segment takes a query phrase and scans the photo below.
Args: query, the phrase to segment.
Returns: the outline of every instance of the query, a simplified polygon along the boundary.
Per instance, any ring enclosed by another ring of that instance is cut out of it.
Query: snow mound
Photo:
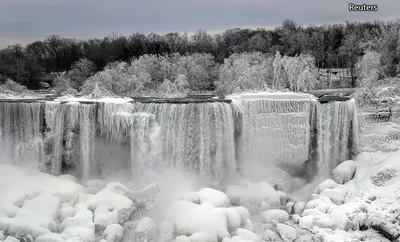
[[[140,221],[134,232],[134,241],[141,242],[151,241],[151,240],[155,238],[157,228],[155,223],[151,218],[147,217],[146,217],[141,220]]]
[[[118,224],[112,224],[108,226],[103,233],[103,238],[105,238],[107,242],[116,242],[121,241],[121,240],[123,236],[124,230],[122,226]]]
[[[224,193],[220,191],[210,188],[202,188],[198,193],[199,201],[201,204],[206,203],[208,203],[214,206],[215,207],[225,207],[229,206],[230,202],[230,201],[227,195]]]
[[[169,205],[164,212],[164,217],[173,224],[176,230],[176,235],[191,235],[197,232],[214,233],[221,239],[226,237],[230,237],[228,230],[228,225],[226,215],[225,213],[221,211],[216,209],[211,205],[207,203],[202,204],[198,205],[187,201],[179,200],[181,201],[176,201]]]
[[[87,207],[95,211],[94,221],[97,224],[105,226],[105,227],[112,224],[121,224],[128,220],[131,214],[137,210],[135,205],[132,200],[121,194],[115,192],[108,186],[88,199],[86,203]]]
[[[7,186],[0,186],[0,194],[2,194],[1,200],[14,203],[29,197],[35,197],[41,193],[45,193],[59,197],[63,201],[75,200],[79,194],[85,191],[84,187],[68,179],[59,178],[49,174],[42,173],[34,169],[20,167],[4,164],[0,164],[0,184],[7,184]]]
[[[324,190],[327,188],[333,189],[334,188],[338,186],[338,185],[335,181],[331,179],[328,179],[324,181],[317,186],[314,192],[314,193],[319,194]]]
[[[191,242],[218,242],[218,239],[216,235],[212,233],[198,232],[196,233],[195,233],[189,237]]]
[[[262,242],[262,239],[256,234],[250,231],[245,229],[240,228],[234,233],[234,237],[230,238],[226,238],[222,241],[225,242]]]
[[[289,215],[286,211],[278,209],[273,209],[264,212],[261,214],[262,220],[267,223],[271,223],[274,221],[276,221],[280,223],[285,222],[289,220]]]
[[[338,165],[332,172],[333,178],[334,181],[339,184],[344,184],[351,180],[354,176],[356,171],[356,166],[355,162],[351,160],[347,160]]]
[[[297,237],[297,230],[292,227],[285,224],[279,223],[276,225],[276,229],[277,231],[284,240],[291,241],[295,240]]]

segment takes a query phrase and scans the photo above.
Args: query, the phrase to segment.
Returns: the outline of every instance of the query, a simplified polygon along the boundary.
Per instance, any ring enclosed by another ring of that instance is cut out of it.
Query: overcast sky
[[[0,48],[17,42],[24,45],[35,40],[43,40],[47,35],[56,34],[66,37],[85,39],[96,37],[104,37],[113,33],[128,35],[133,32],[152,33],[185,32],[192,33],[198,29],[204,29],[211,33],[219,32],[229,28],[240,27],[256,28],[261,27],[269,28],[281,24],[283,20],[287,18],[292,19],[301,24],[342,23],[346,20],[359,21],[379,19],[384,20],[394,20],[400,17],[400,0],[366,0],[362,1],[340,0],[0,0]],[[349,2],[360,3],[378,4],[379,11],[375,12],[356,13],[347,11]]]

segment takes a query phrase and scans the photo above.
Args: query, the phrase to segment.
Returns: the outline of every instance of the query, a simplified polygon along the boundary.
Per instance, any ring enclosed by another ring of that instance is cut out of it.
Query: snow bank
[[[0,184],[7,184],[7,186],[2,185],[0,188],[1,200],[12,202],[12,203],[17,202],[22,199],[23,200],[28,197],[35,197],[42,192],[55,196],[60,197],[62,201],[67,201],[76,199],[80,193],[84,192],[85,188],[75,182],[68,179],[62,179],[48,174],[42,173],[34,169],[25,168],[4,164],[0,164]]]

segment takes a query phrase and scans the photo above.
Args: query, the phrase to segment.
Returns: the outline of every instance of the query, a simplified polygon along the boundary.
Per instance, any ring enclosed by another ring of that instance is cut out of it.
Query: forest
[[[373,84],[388,80],[392,84],[400,74],[400,41],[399,37],[400,21],[390,22],[379,21],[363,22],[348,22],[318,26],[303,26],[291,20],[285,20],[281,25],[272,30],[261,29],[230,29],[218,34],[212,35],[203,30],[198,30],[192,35],[176,33],[169,33],[164,35],[135,33],[129,36],[119,36],[114,34],[101,39],[78,40],[52,35],[23,47],[19,43],[0,50],[0,82],[4,85],[11,80],[30,89],[37,89],[43,81],[48,81],[58,93],[70,94],[87,93],[96,88],[118,95],[137,96],[150,94],[171,97],[192,93],[212,91],[222,94],[262,88],[283,89],[294,91],[302,91],[320,87],[320,69],[344,68],[350,71],[349,87],[369,87]]]

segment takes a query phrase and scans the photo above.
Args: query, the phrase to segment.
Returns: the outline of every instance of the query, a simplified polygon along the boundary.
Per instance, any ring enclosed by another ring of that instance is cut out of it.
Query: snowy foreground
[[[0,165],[0,241],[34,241],[38,242],[79,241],[99,241],[103,242],[126,241],[161,241],[194,242],[221,241],[225,242],[250,241],[399,241],[400,223],[400,151],[390,153],[362,153],[353,161],[345,161],[334,170],[333,180],[326,180],[319,185],[307,201],[301,201],[281,191],[276,191],[266,182],[261,182],[229,187],[223,192],[208,188],[204,188],[197,191],[174,191],[174,199],[163,205],[159,203],[162,192],[156,184],[151,184],[138,191],[133,191],[119,183],[96,180],[90,180],[83,186],[78,183],[75,178],[67,175],[57,177],[32,170],[8,165]]]

